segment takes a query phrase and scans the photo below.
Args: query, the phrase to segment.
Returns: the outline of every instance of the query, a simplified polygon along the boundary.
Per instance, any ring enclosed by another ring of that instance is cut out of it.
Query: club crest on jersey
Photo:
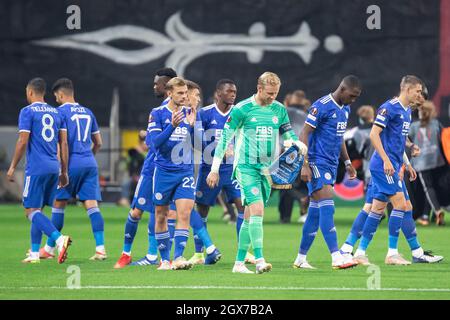
[[[272,119],[272,120],[274,124],[278,124],[278,117],[276,116],[275,115]]]
[[[138,200],[138,203],[141,205],[145,205],[146,201],[146,199],[142,197],[141,196]]]
[[[327,174],[326,172],[324,176],[326,180],[331,180],[331,174],[327,172]]]
[[[163,197],[161,193],[157,193],[156,192],[155,197],[157,200],[161,200]]]
[[[315,115],[317,115],[318,111],[319,110],[315,107],[313,107],[312,109],[311,107],[310,114]]]

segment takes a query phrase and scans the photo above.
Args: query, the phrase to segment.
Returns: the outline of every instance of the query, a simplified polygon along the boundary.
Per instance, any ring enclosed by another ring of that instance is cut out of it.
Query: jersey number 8
[[[53,117],[49,114],[44,114],[42,118],[42,124],[43,128],[42,129],[41,134],[43,138],[46,142],[50,142],[54,139],[55,133],[53,127],[54,121]],[[49,136],[47,135],[48,131],[50,131],[50,135]]]

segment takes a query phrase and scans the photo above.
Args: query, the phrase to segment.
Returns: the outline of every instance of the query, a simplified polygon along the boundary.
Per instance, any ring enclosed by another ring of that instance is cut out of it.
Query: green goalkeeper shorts
[[[261,173],[260,169],[252,168],[243,168],[239,166],[235,168],[235,176],[241,188],[241,197],[243,205],[247,206],[258,201],[263,202],[264,206],[266,206],[270,196],[271,191],[271,187],[269,182],[265,175]]]

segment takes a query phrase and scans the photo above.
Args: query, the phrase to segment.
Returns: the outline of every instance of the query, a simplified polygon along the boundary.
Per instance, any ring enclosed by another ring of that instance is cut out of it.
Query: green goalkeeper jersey
[[[286,109],[280,102],[276,101],[269,105],[265,106],[258,105],[254,95],[240,102],[234,106],[226,123],[220,140],[216,148],[214,157],[213,168],[218,166],[221,162],[226,151],[228,144],[236,134],[236,140],[234,150],[234,172],[237,167],[244,169],[249,168],[260,170],[268,167],[274,161],[279,143],[279,134],[285,139],[299,140],[292,129]]]

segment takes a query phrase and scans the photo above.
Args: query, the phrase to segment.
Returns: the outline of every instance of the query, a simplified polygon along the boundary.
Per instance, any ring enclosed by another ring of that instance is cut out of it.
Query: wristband
[[[351,165],[351,160],[345,160],[344,163],[346,167]]]

